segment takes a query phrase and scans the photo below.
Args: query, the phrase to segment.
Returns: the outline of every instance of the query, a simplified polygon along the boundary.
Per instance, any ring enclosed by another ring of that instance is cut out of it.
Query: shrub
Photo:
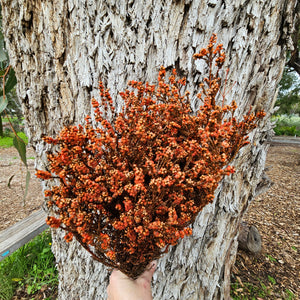
[[[276,122],[276,126],[274,129],[276,135],[281,135],[296,136],[300,136],[300,117],[296,115],[282,115],[280,116],[274,116],[273,115],[272,120]]]
[[[59,150],[48,154],[49,171],[37,170],[37,176],[43,179],[58,179],[60,183],[45,192],[49,207],[56,216],[49,216],[47,222],[50,226],[68,231],[64,239],[70,242],[74,236],[83,247],[89,251],[94,258],[108,266],[117,268],[134,279],[141,274],[150,262],[168,251],[169,245],[176,245],[181,238],[192,233],[190,226],[204,206],[213,200],[214,192],[223,176],[234,172],[234,168],[228,165],[240,148],[248,143],[247,133],[256,126],[256,119],[264,116],[263,111],[256,114],[249,112],[240,123],[233,115],[237,107],[234,101],[229,105],[216,105],[216,98],[220,91],[221,80],[218,75],[225,58],[222,45],[215,46],[217,36],[213,35],[207,48],[194,55],[194,58],[206,61],[209,67],[209,75],[200,86],[201,90],[197,97],[203,102],[196,114],[192,113],[188,91],[181,95],[181,90],[185,83],[185,79],[178,79],[175,70],[166,82],[166,69],[161,67],[158,77],[158,86],[133,81],[129,82],[130,90],[120,93],[124,101],[123,112],[116,113],[109,91],[99,84],[101,105],[94,98],[92,102],[97,126],[92,125],[91,117],[87,116],[85,126],[78,125],[64,128],[56,138],[46,137],[45,141],[50,144],[59,146]]]

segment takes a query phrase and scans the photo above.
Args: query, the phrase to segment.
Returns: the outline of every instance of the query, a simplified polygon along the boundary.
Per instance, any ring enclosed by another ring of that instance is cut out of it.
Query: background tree
[[[287,50],[287,61],[285,69],[281,80],[279,86],[279,90],[278,97],[275,105],[280,107],[276,114],[291,114],[300,113],[300,64],[300,58],[299,54],[300,44],[300,18],[295,19],[295,30],[291,36],[292,40],[292,50]],[[300,3],[298,2],[295,9],[296,11],[300,11],[299,10]]]
[[[154,83],[159,67],[163,64],[168,70],[175,66],[180,76],[187,76],[187,88],[191,93],[192,105],[195,100],[201,78],[207,71],[202,63],[193,63],[192,55],[206,45],[213,32],[218,33],[218,42],[223,42],[228,58],[226,64],[229,68],[227,90],[228,103],[235,99],[239,107],[238,116],[244,115],[252,104],[254,110],[263,109],[270,115],[275,101],[275,91],[282,74],[285,62],[286,45],[292,45],[291,35],[294,31],[295,19],[299,17],[298,0],[243,1],[190,0],[186,1],[158,0],[125,1],[121,0],[91,1],[56,0],[52,1],[30,0],[2,0],[4,33],[11,62],[18,78],[18,95],[21,100],[29,139],[38,156],[38,168],[45,168],[47,147],[40,137],[44,135],[55,135],[65,125],[82,122],[91,109],[90,102],[91,97],[98,98],[98,80],[102,79],[116,101],[117,110],[122,104],[118,92],[123,90],[128,80],[132,79]],[[267,117],[250,137],[252,144],[244,148],[234,160],[236,173],[222,181],[216,193],[214,202],[204,208],[193,226],[193,236],[185,239],[160,260],[154,278],[154,299],[228,299],[230,290],[230,268],[234,262],[237,249],[238,226],[249,204],[264,187],[261,181],[266,157],[267,146],[265,142],[270,136],[270,124]],[[105,289],[109,273],[107,269],[95,261],[75,242],[67,245],[62,238],[65,233],[55,232],[53,236],[53,248],[60,274],[59,299],[106,299]]]
[[[281,80],[279,86],[279,90],[277,99],[275,105],[280,107],[275,113],[279,115],[284,114],[292,115],[291,114],[300,114],[300,80],[299,75],[295,72],[288,66],[286,66]]]

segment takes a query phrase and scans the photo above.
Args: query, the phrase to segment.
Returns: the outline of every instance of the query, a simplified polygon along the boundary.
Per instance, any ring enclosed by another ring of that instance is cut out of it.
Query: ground
[[[34,175],[35,171],[34,166],[34,153],[32,149],[27,149],[27,158],[28,168],[31,174],[31,178],[29,182],[28,193],[24,201],[24,195],[26,184],[26,168],[20,159],[17,150],[14,148],[0,148],[0,192],[1,190],[0,199],[0,231],[12,225],[18,221],[21,220],[33,212],[41,207],[43,200],[43,196],[40,182]],[[10,180],[10,188],[7,186]]]
[[[268,169],[267,174],[274,183],[270,190],[256,198],[251,204],[245,217],[245,221],[250,225],[255,225],[261,234],[263,247],[261,252],[255,255],[239,250],[237,256],[236,263],[232,270],[233,294],[239,299],[250,299],[254,296],[258,299],[299,299],[300,276],[299,271],[300,262],[299,258],[300,244],[300,150],[300,146],[271,146],[269,150],[266,165]],[[0,188],[1,192],[0,199],[0,230],[5,229],[41,207],[42,203],[42,195],[40,182],[34,176],[34,152],[29,149],[27,154],[29,167],[31,174],[28,196],[25,200],[25,207],[23,203],[26,170],[18,158],[18,154],[14,148],[0,149]],[[10,188],[7,186],[10,179]],[[37,299],[41,299],[37,294]]]
[[[262,251],[255,256],[240,250],[238,251],[236,263],[232,271],[232,282],[239,282],[237,294],[255,295],[256,298],[267,299],[300,299],[300,261],[299,257],[300,245],[300,146],[281,146],[270,146],[268,153],[266,165],[268,170],[267,174],[274,184],[267,192],[257,197],[251,204],[245,216],[245,221],[249,224],[257,227],[262,237]],[[244,299],[253,299],[251,298],[245,297]],[[259,291],[254,287],[259,287]],[[291,292],[295,297],[293,298]]]

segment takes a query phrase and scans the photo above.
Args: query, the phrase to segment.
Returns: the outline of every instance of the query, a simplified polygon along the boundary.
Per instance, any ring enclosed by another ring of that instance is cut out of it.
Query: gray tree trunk
[[[124,89],[129,78],[154,83],[160,66],[171,67],[176,66],[180,75],[187,76],[188,88],[194,99],[202,76],[206,73],[202,64],[193,62],[192,55],[207,44],[212,33],[218,33],[218,42],[223,43],[227,54],[227,65],[230,69],[228,77],[228,102],[235,99],[239,107],[238,113],[241,117],[251,106],[264,109],[270,115],[276,96],[276,89],[284,67],[286,46],[293,45],[290,36],[294,29],[295,18],[299,17],[296,7],[298,0],[175,0],[48,0],[1,0],[4,32],[11,62],[18,79],[18,94],[22,103],[29,139],[37,154],[39,168],[46,164],[45,152],[48,147],[40,140],[43,135],[55,136],[64,125],[83,122],[85,115],[91,111],[90,98],[98,96],[98,80],[103,80],[120,106],[117,92]],[[252,143],[243,149],[234,162],[237,172],[223,180],[216,192],[214,202],[205,207],[195,222],[192,237],[186,238],[159,260],[158,268],[154,275],[153,286],[154,299],[228,299],[230,290],[230,269],[235,260],[237,248],[238,227],[249,204],[262,187],[260,183],[265,163],[267,147],[265,142],[270,136],[270,124],[267,117],[250,136]],[[106,288],[109,271],[99,263],[92,260],[87,252],[76,243],[66,244],[60,232],[54,232],[53,250],[55,254],[60,275],[59,299],[106,299]]]

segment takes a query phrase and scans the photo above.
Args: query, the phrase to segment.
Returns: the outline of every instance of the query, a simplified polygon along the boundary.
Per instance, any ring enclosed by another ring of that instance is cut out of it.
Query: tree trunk
[[[100,78],[108,86],[119,108],[121,104],[117,93],[124,89],[128,80],[132,79],[154,83],[160,66],[176,67],[179,74],[187,77],[187,88],[194,100],[205,71],[202,64],[193,62],[192,55],[207,44],[212,33],[218,33],[218,42],[223,43],[227,56],[226,64],[229,69],[227,89],[228,102],[235,99],[239,107],[237,112],[240,116],[249,110],[250,104],[256,109],[264,109],[269,115],[250,136],[252,144],[242,149],[234,162],[236,173],[223,180],[215,194],[214,202],[205,207],[196,220],[191,237],[185,239],[160,259],[153,281],[153,299],[229,299],[230,285],[230,269],[235,260],[238,243],[238,227],[249,204],[256,194],[265,163],[267,147],[265,142],[270,136],[271,126],[268,120],[276,97],[276,88],[284,68],[286,45],[292,45],[290,37],[294,29],[297,0],[238,0],[234,1],[222,0],[152,0],[127,1],[121,0],[2,0],[2,6],[4,34],[10,58],[18,80],[18,95],[22,103],[29,139],[38,156],[37,167],[42,169],[46,162],[47,145],[40,140],[43,135],[55,136],[64,125],[82,122],[91,109],[90,100],[93,96],[98,98],[97,86]],[[53,232],[53,249],[60,275],[59,299],[106,299],[106,287],[110,271],[94,260],[75,241],[68,245],[62,240],[63,232]]]

